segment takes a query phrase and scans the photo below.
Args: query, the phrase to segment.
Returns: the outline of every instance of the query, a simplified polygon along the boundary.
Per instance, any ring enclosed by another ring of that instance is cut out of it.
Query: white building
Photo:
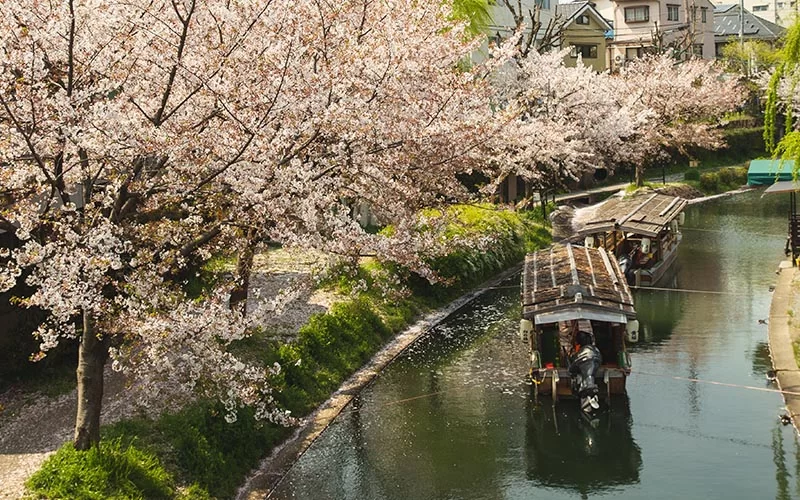
[[[614,40],[610,44],[610,66],[613,71],[624,63],[649,51],[663,51],[671,47],[683,58],[696,57],[712,60],[715,56],[713,5],[707,0],[598,0],[595,7],[614,26]]]

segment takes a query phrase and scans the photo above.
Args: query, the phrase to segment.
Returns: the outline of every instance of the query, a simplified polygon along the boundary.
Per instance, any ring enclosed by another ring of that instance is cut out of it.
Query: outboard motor
[[[572,378],[572,392],[580,398],[581,410],[590,415],[599,408],[598,394],[599,390],[595,382],[595,377],[602,362],[602,357],[600,351],[594,344],[591,333],[579,331],[576,336],[576,341],[579,347],[577,351],[570,359],[569,372]]]

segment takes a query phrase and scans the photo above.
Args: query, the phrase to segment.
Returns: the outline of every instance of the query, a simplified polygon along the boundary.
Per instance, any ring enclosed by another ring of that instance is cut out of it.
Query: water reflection
[[[630,349],[655,349],[669,338],[681,317],[687,294],[676,292],[655,291],[643,289],[636,292],[634,299],[636,305],[637,317],[642,327],[639,343],[628,347]]]
[[[752,374],[757,375],[766,376],[766,374],[772,367],[772,366],[769,348],[769,343],[766,341],[762,341],[756,343],[751,352],[752,364]]]
[[[642,464],[641,452],[632,435],[632,419],[627,395],[613,398],[609,408],[591,420],[582,413],[573,401],[554,403],[550,400],[544,400],[538,405],[531,402],[527,410],[526,447],[527,477],[543,486],[574,490],[584,497],[591,493],[597,493],[613,489],[618,486],[638,483]]]

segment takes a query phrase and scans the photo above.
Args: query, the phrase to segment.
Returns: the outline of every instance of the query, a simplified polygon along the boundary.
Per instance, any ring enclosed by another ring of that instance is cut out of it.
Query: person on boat
[[[572,378],[572,392],[580,398],[581,408],[585,413],[591,413],[599,409],[598,394],[599,390],[595,382],[595,377],[602,362],[602,357],[599,349],[595,346],[592,334],[581,329],[575,336],[576,343],[574,352],[570,357],[569,372]]]

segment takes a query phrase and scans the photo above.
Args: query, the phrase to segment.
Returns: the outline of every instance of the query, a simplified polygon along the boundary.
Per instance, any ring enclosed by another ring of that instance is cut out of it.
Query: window
[[[692,47],[692,51],[694,56],[698,58],[702,58],[703,54],[703,45],[701,44],[694,44]]]
[[[768,9],[768,4],[764,5],[754,5],[752,10],[755,12],[760,11],[767,11]]]
[[[703,23],[707,23],[707,10],[709,10],[705,7],[702,7],[701,10],[701,22]]]
[[[628,7],[624,9],[624,15],[626,23],[637,22],[645,22],[649,21],[649,6],[640,6],[638,7]]]
[[[625,56],[626,60],[630,60],[642,57],[645,53],[643,47],[634,47],[630,48],[626,48]]]
[[[785,8],[785,3],[783,2],[777,2],[776,7],[777,5],[777,9],[781,9]]]
[[[576,19],[576,24],[586,25],[590,24],[589,16],[584,14],[585,15],[578,16]]]
[[[668,4],[667,7],[667,20],[670,21],[679,21],[679,5],[672,5]]]
[[[593,59],[597,58],[597,45],[589,45],[575,44],[570,46],[570,56],[577,58],[579,54],[583,59]]]
[[[544,10],[550,10],[551,4],[550,5],[550,0],[535,0],[535,4],[540,7]]]

